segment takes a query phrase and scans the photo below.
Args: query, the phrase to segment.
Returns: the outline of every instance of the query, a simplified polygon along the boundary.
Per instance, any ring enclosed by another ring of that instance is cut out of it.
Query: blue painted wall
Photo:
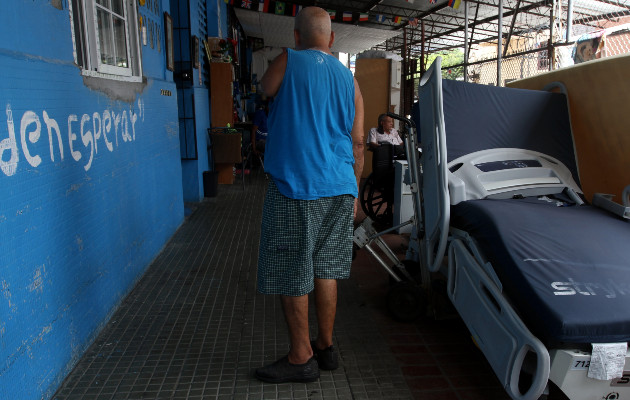
[[[144,82],[130,96],[127,85],[109,85],[108,80],[88,83],[74,62],[68,0],[11,0],[3,3],[0,15],[0,399],[37,399],[50,397],[121,301],[182,222],[184,212],[178,130],[177,95],[171,72],[165,69],[164,36],[154,33],[142,48]],[[146,24],[153,23],[155,32],[163,32],[163,11],[169,8],[169,0],[155,0],[137,8]]]
[[[209,91],[202,87],[196,87],[178,91],[178,95],[192,101],[194,95],[195,124],[196,136],[196,141],[198,152],[198,156],[197,160],[182,160],[183,187],[184,193],[184,200],[188,202],[198,202],[202,200],[204,196],[203,172],[213,168],[209,165],[207,131],[210,126],[209,112]]]
[[[213,37],[217,37],[228,38],[228,26],[227,17],[228,11],[226,2],[219,0],[207,0],[208,18],[208,36]]]
[[[192,141],[196,139],[197,155],[197,160],[182,160],[182,174],[184,200],[188,202],[197,202],[202,200],[204,196],[203,172],[211,170],[208,153],[208,129],[211,125],[210,118],[210,108],[209,91],[203,83],[204,78],[200,78],[201,69],[193,69],[193,78],[191,83],[188,87],[178,89],[178,96],[180,104],[186,103],[186,107],[180,107],[180,114],[185,110],[194,110],[195,120],[195,135],[188,135],[180,140],[188,140],[188,149],[193,147]],[[173,3],[172,12],[174,16],[182,17],[177,19],[186,20],[185,25],[189,27],[189,31],[181,34],[190,35],[195,35],[202,40],[206,35],[205,28],[209,37],[227,37],[228,11],[226,2],[221,0],[206,0],[206,24],[201,23],[198,4],[201,0],[181,0]],[[188,46],[186,40],[182,40],[181,59],[188,60]],[[201,49],[200,54],[203,59],[203,46],[200,42]]]

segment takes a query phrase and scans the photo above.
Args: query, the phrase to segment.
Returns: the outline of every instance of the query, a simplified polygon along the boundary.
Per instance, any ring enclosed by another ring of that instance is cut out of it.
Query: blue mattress
[[[547,346],[556,346],[565,344],[617,342],[630,341],[630,223],[599,209],[589,206],[558,207],[553,203],[533,198],[501,200],[490,199],[466,201],[451,207],[451,225],[467,232],[476,240],[481,251],[491,263],[504,288],[504,293],[528,328]]]

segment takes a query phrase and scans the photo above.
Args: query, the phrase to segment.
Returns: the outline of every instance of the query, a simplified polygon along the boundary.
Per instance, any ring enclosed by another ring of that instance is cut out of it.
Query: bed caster
[[[420,263],[410,260],[403,260],[402,262],[407,272],[413,280],[412,282],[419,284],[421,280],[420,271]],[[397,266],[391,267],[398,277],[403,281],[409,281],[408,277],[407,277],[401,272]],[[390,278],[390,284],[394,285],[398,282],[395,278],[390,275],[389,280]]]
[[[390,287],[387,302],[389,310],[395,319],[406,322],[410,322],[415,320],[423,314],[425,310],[425,304],[423,292],[416,284],[406,281],[400,281]]]

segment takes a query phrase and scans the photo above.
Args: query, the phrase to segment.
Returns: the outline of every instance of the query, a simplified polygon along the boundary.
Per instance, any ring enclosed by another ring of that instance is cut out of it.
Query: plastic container
[[[216,197],[218,190],[218,171],[203,171],[203,179],[204,197]]]

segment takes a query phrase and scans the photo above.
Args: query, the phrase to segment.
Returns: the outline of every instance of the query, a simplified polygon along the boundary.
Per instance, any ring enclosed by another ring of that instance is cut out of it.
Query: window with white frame
[[[85,75],[89,75],[135,81],[141,81],[142,75],[136,4],[136,0],[70,0],[70,9],[72,20],[72,29],[74,41],[75,60],[82,69]]]

